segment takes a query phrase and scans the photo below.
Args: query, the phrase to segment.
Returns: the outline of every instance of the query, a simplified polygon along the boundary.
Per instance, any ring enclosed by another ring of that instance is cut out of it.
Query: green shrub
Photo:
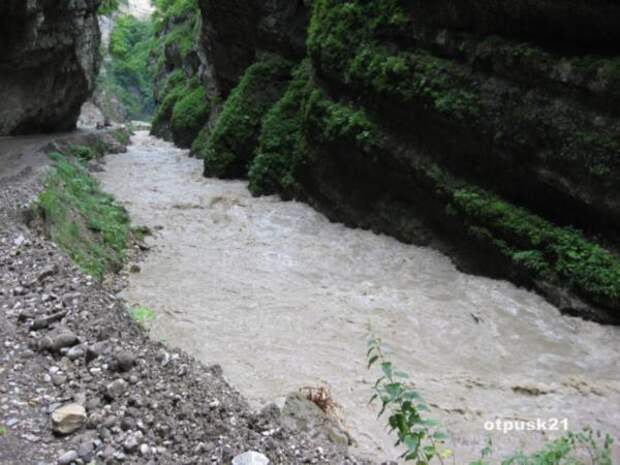
[[[262,120],[267,112],[282,95],[291,73],[292,63],[277,57],[270,56],[262,59],[248,68],[237,85],[228,98],[204,148],[197,154],[205,159],[205,175],[220,177],[241,177],[246,176],[258,142]]]
[[[83,161],[89,161],[97,157],[98,155],[94,149],[90,147],[86,146],[78,145],[69,145],[66,150],[69,155]]]

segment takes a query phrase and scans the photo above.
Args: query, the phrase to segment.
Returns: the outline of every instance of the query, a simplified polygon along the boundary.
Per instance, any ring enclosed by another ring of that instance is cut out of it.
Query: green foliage
[[[46,182],[45,190],[41,193],[36,204],[36,209],[42,214],[52,239],[60,247],[86,272],[101,280],[106,272],[119,270],[124,259],[124,251],[129,239],[129,220],[126,211],[113,201],[112,197],[102,192],[96,182],[81,165],[56,152],[52,157],[56,163]]]
[[[155,48],[155,40],[152,20],[141,21],[130,15],[118,17],[110,38],[110,60],[104,64],[104,68],[100,81],[100,85],[117,95],[127,110],[130,119],[150,119],[154,110],[154,104],[152,96],[152,83],[154,76],[154,70],[150,58],[151,51]]]
[[[330,0],[319,0],[315,3],[308,39],[308,50],[316,67],[330,77],[336,76],[344,84],[359,92],[371,94],[380,99],[388,98],[401,104],[406,103],[427,105],[439,112],[461,119],[477,115],[480,111],[479,99],[459,67],[450,62],[419,51],[394,51],[389,39],[400,36],[406,36],[412,26],[407,11],[399,0],[362,0],[352,1]]]
[[[3,425],[0,425],[0,437],[6,435],[8,433],[8,429]]]
[[[398,371],[386,355],[380,339],[375,336],[370,336],[367,355],[369,369],[376,365],[380,366],[381,374],[373,387],[373,392],[370,402],[381,401],[380,417],[388,413],[388,428],[397,435],[397,446],[401,445],[404,451],[401,457],[406,461],[411,461],[419,465],[443,464],[446,459],[453,456],[453,452],[444,445],[449,436],[442,430],[440,423],[425,416],[430,409],[419,393],[407,384],[408,374]],[[519,451],[501,460],[501,465],[612,465],[612,449],[613,439],[608,435],[603,436],[587,428],[578,433],[569,432],[563,437],[545,444],[542,449],[532,454],[526,454]],[[487,445],[481,452],[480,458],[468,465],[490,465],[490,459],[493,452],[491,441],[487,438]]]
[[[199,82],[195,81],[193,87],[188,87],[182,95],[177,99],[172,111],[171,123],[175,141],[179,145],[183,147],[189,147],[194,139],[206,122],[209,115],[209,108],[207,104],[207,97],[205,89],[201,86]]]
[[[94,149],[88,146],[76,145],[70,145],[66,150],[69,155],[83,161],[89,161],[97,157],[98,155]]]
[[[160,96],[161,101],[158,107],[154,118],[152,122],[153,133],[160,133],[166,125],[170,124],[174,107],[186,92],[189,85],[189,82],[182,70],[178,69],[169,75],[163,90]]]
[[[249,189],[255,195],[265,195],[277,192],[289,197],[293,196],[298,189],[295,177],[295,171],[303,155],[303,150],[301,146],[303,122],[302,106],[311,88],[310,77],[310,63],[306,60],[296,68],[293,74],[293,78],[282,98],[269,110],[264,119],[255,156],[249,171]]]
[[[129,145],[130,141],[130,133],[132,133],[131,129],[122,128],[118,128],[113,131],[112,135],[116,140],[119,144],[125,145]]]
[[[128,2],[125,0],[101,0],[97,13],[99,15],[108,15],[118,10],[121,4],[125,4]]]
[[[292,63],[277,57],[265,57],[248,68],[237,85],[228,98],[204,148],[196,154],[204,158],[205,166],[205,175],[220,177],[242,177],[246,175],[257,145],[263,118],[268,111],[282,95],[291,73]]]
[[[418,392],[406,385],[404,381],[408,378],[407,374],[396,369],[392,362],[388,360],[382,348],[381,340],[373,336],[369,341],[367,355],[369,368],[376,364],[381,367],[382,375],[374,385],[374,392],[370,400],[371,404],[378,399],[381,403],[379,418],[389,411],[388,423],[390,430],[396,432],[398,439],[396,445],[401,445],[406,449],[401,458],[407,461],[414,461],[419,465],[426,465],[434,461],[449,457],[452,453],[443,445],[448,435],[439,429],[437,421],[423,417],[424,413],[431,410]]]
[[[154,311],[150,308],[141,306],[142,307],[136,307],[129,310],[129,313],[134,320],[141,326],[146,329],[149,325],[151,323],[156,320],[156,315]]]
[[[541,278],[549,278],[550,272],[559,277],[577,292],[602,305],[617,305],[620,301],[620,258],[588,239],[579,231],[569,228],[558,227],[522,208],[517,207],[488,192],[470,187],[449,188],[452,209],[462,216],[466,224],[488,233],[488,237],[492,244],[516,263],[522,264]]]

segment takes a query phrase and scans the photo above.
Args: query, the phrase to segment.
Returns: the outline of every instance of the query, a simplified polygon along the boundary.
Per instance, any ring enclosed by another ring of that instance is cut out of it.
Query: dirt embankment
[[[240,395],[226,383],[218,366],[207,367],[178,350],[172,350],[150,338],[129,315],[123,301],[110,290],[83,273],[54,244],[30,231],[23,223],[22,207],[38,193],[45,172],[25,163],[19,170],[0,169],[0,344],[0,461],[1,465],[115,463],[150,464],[228,464],[235,455],[250,450],[262,452],[275,464],[317,463],[342,464],[361,463],[347,456],[346,447],[326,441],[321,429],[312,426],[304,431],[299,430],[293,418],[273,407],[255,414]],[[45,160],[38,152],[53,140],[39,140],[33,144],[19,140],[5,141],[21,151],[18,160]],[[309,424],[320,424],[326,421],[315,409]],[[289,411],[298,411],[291,401]]]

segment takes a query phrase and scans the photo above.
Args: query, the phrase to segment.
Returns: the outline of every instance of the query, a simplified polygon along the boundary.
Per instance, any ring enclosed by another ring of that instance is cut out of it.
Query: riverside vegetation
[[[418,465],[443,464],[451,459],[455,460],[453,453],[446,445],[450,436],[444,432],[438,422],[426,416],[430,409],[418,391],[407,385],[408,374],[398,370],[389,359],[382,345],[381,339],[373,335],[368,340],[368,368],[378,365],[381,369],[381,375],[376,382],[370,402],[381,401],[380,417],[388,413],[388,428],[397,435],[397,445],[401,445],[405,450],[401,457],[406,461],[411,461]],[[542,450],[529,454],[518,452],[501,460],[501,465],[612,465],[611,448],[614,441],[611,436],[585,429],[578,433],[568,433],[564,436],[548,443]],[[492,444],[489,438],[486,448],[482,449],[480,459],[468,465],[489,465],[497,462],[492,458],[493,452]]]

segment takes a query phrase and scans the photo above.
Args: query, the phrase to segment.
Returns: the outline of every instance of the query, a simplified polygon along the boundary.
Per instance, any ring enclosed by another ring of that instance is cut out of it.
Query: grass
[[[101,281],[105,273],[119,271],[125,258],[125,252],[130,236],[129,218],[126,211],[114,201],[112,197],[101,190],[96,180],[91,177],[86,169],[74,160],[59,153],[50,154],[55,163],[54,167],[47,179],[45,188],[35,204],[35,209],[41,214],[51,239],[62,249],[87,273]]]
[[[141,307],[136,307],[129,310],[129,313],[134,320],[141,326],[146,329],[150,323],[151,323],[156,319],[156,315],[154,311],[148,307],[140,306]]]
[[[8,429],[3,425],[0,425],[0,436],[4,436],[5,435],[8,433]]]

